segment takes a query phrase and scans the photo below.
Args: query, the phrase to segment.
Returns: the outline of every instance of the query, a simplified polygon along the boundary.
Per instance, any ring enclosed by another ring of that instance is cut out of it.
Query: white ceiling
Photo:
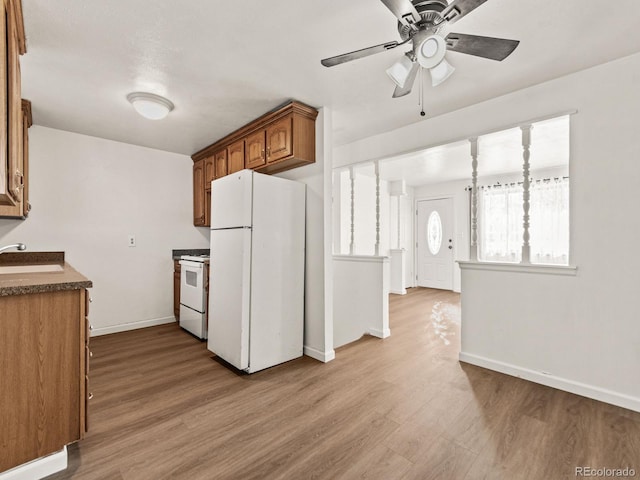
[[[404,180],[406,184],[413,187],[458,180],[471,180],[471,159],[470,142],[465,140],[380,161],[380,178],[387,181]],[[497,175],[517,173],[521,175],[523,160],[522,135],[521,128],[515,128],[480,136],[479,149],[478,178],[492,177]],[[534,124],[531,134],[530,165],[532,171],[548,170],[557,167],[568,168],[570,151],[569,133],[570,129],[570,116],[563,116]],[[374,174],[371,164],[358,166],[363,173]]]
[[[417,92],[400,99],[391,99],[393,85],[384,72],[401,55],[401,48],[331,68],[322,67],[319,59],[398,39],[395,19],[379,0],[252,0],[120,0],[98,1],[76,0],[23,0],[28,52],[22,59],[23,97],[32,100],[35,124],[186,154],[191,154],[291,98],[319,107],[332,106],[335,144],[341,144],[420,121]],[[458,70],[440,87],[426,89],[426,111],[431,117],[601,63],[640,51],[639,0],[619,0],[607,3],[590,0],[491,0],[452,26],[452,31],[522,40],[515,52],[502,63],[452,52],[446,57]],[[164,121],[149,121],[138,116],[124,97],[132,91],[147,91],[168,97],[177,107]]]

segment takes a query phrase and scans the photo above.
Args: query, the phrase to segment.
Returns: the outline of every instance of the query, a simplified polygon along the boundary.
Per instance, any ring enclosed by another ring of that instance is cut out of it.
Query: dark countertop
[[[92,287],[92,282],[77,271],[70,265],[64,261],[64,252],[9,252],[0,254],[0,266],[39,265],[59,265],[63,267],[62,271],[25,273],[0,273],[0,296],[18,295],[67,290],[74,290]]]
[[[210,255],[210,249],[176,249],[172,251],[172,258],[175,260],[179,260],[182,255],[191,255],[195,256],[204,255]]]

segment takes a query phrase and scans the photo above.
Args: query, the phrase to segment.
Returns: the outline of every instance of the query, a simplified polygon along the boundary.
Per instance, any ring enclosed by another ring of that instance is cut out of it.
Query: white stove
[[[180,260],[181,270],[180,301],[180,326],[202,340],[207,339],[208,326],[207,323],[207,289],[208,277],[207,279],[208,265],[210,259],[209,255],[200,255],[196,256],[188,255],[183,255]]]
[[[210,259],[210,255],[206,254],[201,254],[203,255],[183,255],[179,258],[182,260],[191,261],[197,262],[208,263]]]

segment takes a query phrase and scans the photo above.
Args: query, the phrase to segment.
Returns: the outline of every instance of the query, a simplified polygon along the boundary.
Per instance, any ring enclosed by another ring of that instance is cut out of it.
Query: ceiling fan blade
[[[333,66],[368,56],[388,50],[395,48],[400,44],[395,41],[394,41],[374,46],[363,49],[328,58],[321,60],[322,65],[329,67]]]
[[[419,69],[419,64],[416,62],[414,62],[411,70],[408,76],[404,87],[396,87],[392,96],[392,98],[398,98],[406,95],[410,93]]]
[[[520,42],[516,40],[512,40],[455,33],[451,33],[445,38],[447,45],[447,49],[451,51],[468,54],[499,61],[503,60],[513,52]]]
[[[474,10],[487,1],[488,0],[455,0],[446,8],[441,13],[442,17],[446,19],[449,23],[453,23],[464,17],[466,15]]]
[[[381,0],[384,5],[395,15],[402,24],[407,25],[413,25],[419,22],[422,18],[410,0]]]

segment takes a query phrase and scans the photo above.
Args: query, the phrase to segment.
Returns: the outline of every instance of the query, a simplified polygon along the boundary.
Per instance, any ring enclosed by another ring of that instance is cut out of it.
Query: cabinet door
[[[0,443],[2,447],[0,458],[0,472],[61,450],[64,446],[81,438],[82,368],[81,364],[85,347],[81,345],[81,325],[82,311],[79,290],[62,291],[0,297],[0,364],[3,368],[0,392]]]
[[[245,155],[245,145],[244,138],[228,146],[228,173],[231,174],[244,169]]]
[[[204,173],[205,171],[204,184],[205,188],[210,187],[211,183],[215,178],[215,160],[214,156],[212,156],[204,159]]]
[[[205,215],[204,226],[209,227],[210,227],[211,223],[211,189],[209,188],[210,189],[205,189],[204,194],[204,201]]]
[[[11,20],[7,25],[8,49],[8,104],[9,108],[8,115],[8,132],[9,146],[8,150],[9,158],[9,176],[8,180],[9,192],[17,203],[22,200],[22,187],[23,183],[22,164],[22,147],[23,127],[21,93],[21,77],[19,57],[18,30],[14,10],[11,14]]]
[[[11,29],[8,20],[11,16],[11,12],[8,7],[7,2],[3,1],[0,23],[0,122],[2,126],[0,129],[0,205],[6,205],[13,206],[17,203],[10,192],[9,177],[11,176],[13,165],[10,164],[10,132],[8,132],[8,125],[10,116],[9,83],[10,85],[9,60],[11,53],[9,46]]]
[[[258,167],[266,163],[265,156],[265,130],[261,130],[246,137],[245,142],[245,167],[250,169]]]
[[[215,153],[215,179],[223,177],[227,175],[227,152],[226,148]]]
[[[194,226],[204,226],[205,222],[205,203],[204,180],[204,160],[195,161],[193,168],[193,190]]]
[[[22,204],[23,209],[22,213],[25,218],[27,216],[31,208],[29,201],[29,159],[28,136],[28,130],[32,124],[31,115],[31,103],[27,100],[22,99],[23,137],[22,164],[23,181]]]
[[[269,162],[274,162],[290,156],[292,155],[292,116],[290,115],[276,121],[267,127],[266,132],[267,160]]]

